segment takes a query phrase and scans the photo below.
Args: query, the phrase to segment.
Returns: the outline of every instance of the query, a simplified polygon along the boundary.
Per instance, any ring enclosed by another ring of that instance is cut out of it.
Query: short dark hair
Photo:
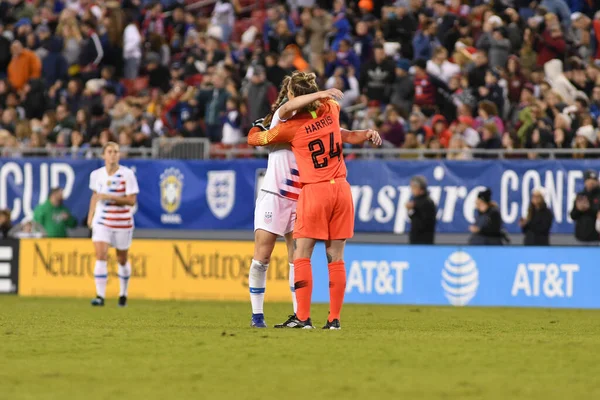
[[[419,186],[422,190],[426,190],[427,188],[427,180],[424,176],[420,175],[416,175],[418,176],[413,176],[410,181],[412,183],[414,183]]]
[[[49,193],[49,196],[52,196],[57,193],[63,190],[63,188],[59,187],[55,187],[51,189]]]

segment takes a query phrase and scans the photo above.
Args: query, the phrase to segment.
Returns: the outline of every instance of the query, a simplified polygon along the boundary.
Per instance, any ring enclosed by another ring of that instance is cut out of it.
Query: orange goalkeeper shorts
[[[354,231],[354,207],[350,185],[345,178],[337,178],[330,181],[304,185],[299,197],[297,207],[297,217],[294,228],[293,238],[307,238],[319,240],[343,240],[353,237]]]

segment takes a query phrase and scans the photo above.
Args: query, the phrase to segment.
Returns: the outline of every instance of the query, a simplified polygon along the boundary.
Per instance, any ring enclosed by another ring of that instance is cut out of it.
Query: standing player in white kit
[[[268,265],[278,236],[284,236],[288,252],[289,274],[289,283],[292,294],[294,314],[296,310],[296,301],[294,293],[293,238],[292,236],[296,210],[296,205],[300,190],[296,160],[288,144],[271,146],[268,158],[268,164],[266,173],[256,201],[254,225],[255,233],[255,246],[253,259],[249,272],[249,287],[252,309],[252,327],[261,328],[266,328],[263,309]],[[271,107],[274,111],[265,118],[256,122],[262,128],[268,129],[274,127],[280,122],[290,117],[294,114],[281,116],[281,106],[285,102],[290,80],[289,76],[284,79],[276,103]]]
[[[252,309],[251,327],[267,328],[264,317],[264,299],[269,261],[278,236],[284,236],[288,252],[289,274],[289,284],[292,296],[294,314],[285,322],[274,327],[283,329],[295,316],[297,305],[294,291],[293,234],[297,203],[301,188],[296,160],[289,144],[270,145],[267,170],[256,202],[254,228],[255,232],[255,250],[249,273],[249,286]],[[274,112],[262,120],[255,121],[253,129],[267,130],[293,117],[297,110],[286,101],[292,85],[303,85],[304,75],[295,71],[291,76],[287,76],[284,80],[278,97],[272,108]],[[342,139],[344,143],[357,144],[370,140],[376,143],[381,140],[377,131],[349,131],[342,129]],[[341,98],[344,94],[336,89],[329,89],[332,98]]]
[[[108,252],[110,247],[115,247],[117,256],[120,291],[118,305],[123,308],[127,303],[128,284],[131,273],[131,266],[128,260],[128,250],[131,245],[134,226],[133,211],[139,191],[138,183],[135,174],[128,168],[119,165],[120,152],[118,143],[110,142],[104,146],[102,155],[106,166],[93,171],[90,176],[90,188],[93,192],[90,202],[87,224],[92,230],[92,240],[95,248],[96,258],[94,273],[97,297],[91,301],[92,306],[104,306],[108,274],[107,265]]]

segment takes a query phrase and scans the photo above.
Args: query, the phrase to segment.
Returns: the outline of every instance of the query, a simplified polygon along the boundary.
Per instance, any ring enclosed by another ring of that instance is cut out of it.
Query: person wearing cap
[[[433,7],[434,11],[434,16],[436,20],[439,25],[437,32],[437,36],[440,41],[444,40],[444,37],[449,30],[454,26],[456,19],[456,15],[449,12],[448,7],[445,0],[436,0]]]
[[[519,224],[524,234],[524,246],[550,246],[549,238],[554,216],[552,212],[547,206],[545,199],[546,192],[544,188],[539,187],[532,190],[531,195],[531,200],[528,209],[527,217],[519,219]]]
[[[396,64],[396,75],[392,90],[391,98],[390,102],[399,108],[401,114],[405,116],[409,114],[412,110],[415,88],[413,78],[408,74],[411,66],[410,61],[403,59],[399,59]]]
[[[436,218],[437,210],[435,204],[429,195],[427,188],[427,179],[423,176],[415,176],[411,178],[410,185],[412,196],[411,200],[405,204],[411,223],[411,227],[409,235],[409,243],[414,244],[429,245],[434,244],[435,238]]]
[[[499,81],[501,77],[500,71],[496,68],[494,68],[487,71],[485,77],[485,85],[481,86],[477,89],[479,101],[487,100],[495,104],[498,110],[498,115],[503,115],[504,105],[504,92],[502,88],[499,84]]]
[[[600,209],[600,186],[598,182],[598,173],[591,169],[584,172],[584,190],[577,194],[570,216],[575,223],[575,237],[581,245],[597,245],[600,239],[599,234],[595,227]]]
[[[503,241],[506,237],[506,234],[503,230],[503,223],[500,212],[496,203],[491,199],[492,195],[491,189],[487,188],[478,193],[476,201],[477,216],[475,222],[469,229],[472,234],[469,240],[469,245],[503,245]]]
[[[250,80],[244,89],[244,94],[248,111],[248,115],[247,116],[249,121],[254,121],[268,114],[271,110],[271,105],[276,101],[278,94],[277,88],[266,79],[266,70],[264,66],[260,65],[256,65],[251,68],[253,68],[252,75]]]

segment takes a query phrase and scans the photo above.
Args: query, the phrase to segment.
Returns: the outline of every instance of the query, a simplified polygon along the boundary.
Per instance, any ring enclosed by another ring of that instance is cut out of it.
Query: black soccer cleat
[[[310,318],[309,318],[305,321],[303,321],[299,320],[295,314],[289,316],[288,320],[281,324],[278,324],[273,327],[276,328],[285,328],[306,329],[314,329]]]
[[[341,328],[340,323],[338,319],[334,319],[333,321],[327,321],[327,322],[325,326],[324,325],[322,329],[333,330],[340,330]]]
[[[127,297],[125,296],[120,296],[118,302],[118,307],[126,307],[127,305]]]
[[[91,305],[95,307],[103,307],[105,304],[104,298],[97,296],[97,297],[91,300]]]

